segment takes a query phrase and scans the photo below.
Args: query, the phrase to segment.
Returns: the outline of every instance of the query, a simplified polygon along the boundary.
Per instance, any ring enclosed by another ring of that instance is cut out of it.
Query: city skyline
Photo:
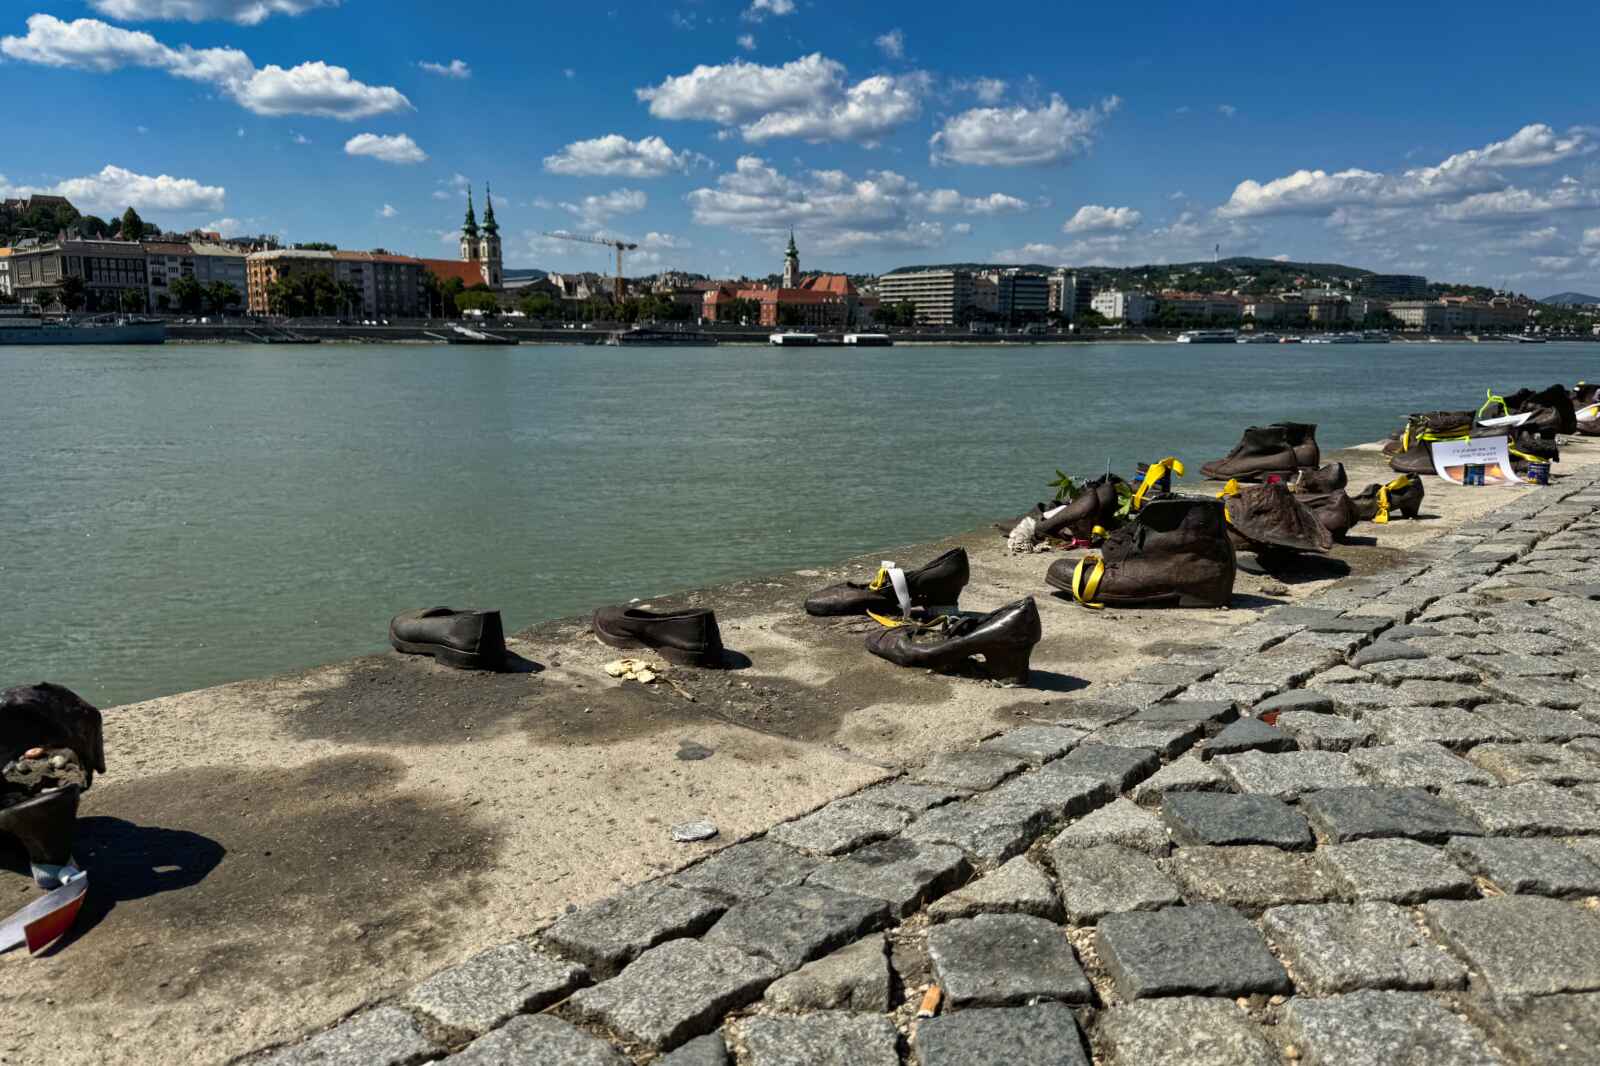
[[[446,258],[458,242],[467,181],[494,183],[509,267],[605,271],[607,251],[539,236],[549,230],[608,234],[639,243],[629,273],[674,269],[725,276],[770,274],[793,228],[811,266],[870,274],[913,262],[1012,262],[1117,266],[1238,255],[1324,261],[1546,294],[1600,288],[1600,91],[1573,78],[1528,34],[1493,39],[1493,78],[1483,77],[1484,26],[1504,17],[1481,4],[1455,5],[1450,19],[1359,4],[1320,13],[1275,12],[1269,20],[1157,4],[1134,27],[1116,10],[949,28],[959,9],[942,4],[853,6],[794,0],[686,0],[674,6],[498,13],[475,19],[408,2],[385,5],[381,23],[366,0],[37,0],[0,19],[0,58],[11,72],[18,113],[56,116],[27,126],[31,149],[0,164],[0,197],[52,191],[103,217],[133,203],[149,221]],[[1576,4],[1542,15],[1580,38],[1600,17]]]

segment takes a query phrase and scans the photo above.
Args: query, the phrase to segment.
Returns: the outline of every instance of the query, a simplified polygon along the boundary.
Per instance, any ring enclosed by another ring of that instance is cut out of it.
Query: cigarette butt
[[[938,1014],[942,998],[942,991],[938,985],[932,985],[928,989],[923,998],[917,1014],[918,1019],[932,1018]]]

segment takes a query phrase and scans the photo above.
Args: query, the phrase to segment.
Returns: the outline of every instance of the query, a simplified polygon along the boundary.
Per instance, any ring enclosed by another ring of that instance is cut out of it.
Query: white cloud
[[[1037,243],[996,251],[991,258],[996,262],[1042,261],[1061,264],[1124,266],[1210,259],[1215,244],[1224,243],[1231,254],[1248,254],[1259,238],[1257,233],[1242,223],[1223,222],[1185,210],[1170,222],[1147,231],[1128,230],[1087,235],[1064,245]]]
[[[28,35],[0,37],[0,53],[18,61],[106,74],[127,67],[162,70],[175,77],[207,84],[253,113],[270,116],[301,115],[347,120],[411,110],[410,101],[394,87],[371,86],[353,79],[347,69],[316,60],[286,69],[272,64],[258,70],[246,53],[232,48],[169,47],[147,33],[122,29],[93,19],[80,19],[69,22],[37,13],[27,19]]]
[[[1231,119],[1237,115],[1238,109],[1236,106],[1228,104],[1222,104],[1217,107],[1218,112],[1224,116]]]
[[[450,201],[463,199],[469,190],[471,182],[464,174],[456,173],[450,178],[439,182],[439,187],[432,192],[432,199],[443,201]]]
[[[660,119],[711,121],[728,128],[737,128],[747,142],[760,142],[778,137],[794,137],[812,141],[855,141],[871,143],[918,116],[931,79],[922,73],[871,77],[849,85],[844,65],[817,52],[780,66],[767,66],[738,59],[723,65],[700,65],[688,74],[668,78],[657,86],[635,90],[637,98],[648,103],[651,114]]]
[[[966,196],[953,189],[938,189],[914,195],[913,202],[933,214],[944,214],[957,213],[988,216],[1029,211],[1032,205],[1017,197],[997,192],[984,196]]]
[[[8,196],[25,196],[38,193],[65,196],[81,209],[120,211],[131,205],[140,212],[161,210],[174,211],[217,211],[223,208],[226,192],[225,187],[205,185],[193,179],[165,175],[147,176],[113,165],[106,165],[98,174],[67,179],[49,187],[8,186],[0,176],[0,192]]]
[[[338,6],[339,0],[89,0],[89,6],[101,14],[123,21],[182,21],[197,22],[219,20],[233,22],[240,25],[255,26],[275,14],[298,15],[318,7]]]
[[[659,135],[632,141],[615,133],[594,139],[575,142],[543,160],[544,169],[552,173],[577,176],[618,176],[636,178],[652,178],[686,171],[696,164],[711,162],[705,157],[689,151],[674,152]]]
[[[1286,254],[1280,254],[1270,257],[1275,262],[1284,263],[1292,261],[1292,257]]]
[[[1062,232],[1071,234],[1124,231],[1138,227],[1143,215],[1137,210],[1127,207],[1108,207],[1097,205],[1084,205],[1062,226]]]
[[[409,165],[422,163],[428,159],[427,155],[407,134],[387,135],[364,133],[354,136],[346,142],[344,150],[347,155],[370,157],[386,163],[398,165]]]
[[[955,234],[960,235],[967,235],[971,233],[973,229],[972,224],[964,222],[955,224],[951,227],[951,231]]]
[[[737,43],[744,51],[753,51],[757,48],[757,43],[753,34],[746,33],[740,35],[737,39]]]
[[[239,127],[236,132],[236,137],[242,138],[246,136],[246,132],[243,127]]]
[[[1559,273],[1565,271],[1578,261],[1576,257],[1570,256],[1535,256],[1532,261],[1543,270],[1553,273]]]
[[[930,141],[933,162],[996,166],[1019,166],[1055,163],[1083,153],[1091,145],[1094,135],[1107,116],[1121,104],[1115,96],[1093,107],[1073,110],[1059,95],[1053,95],[1048,106],[1035,109],[1019,106],[1012,108],[976,108],[951,117]]]
[[[752,0],[750,7],[744,12],[742,17],[750,21],[760,21],[769,15],[774,16],[786,16],[793,13],[796,8],[795,0]]]
[[[1600,226],[1586,229],[1583,233],[1580,247],[1585,254],[1600,255]]]
[[[672,249],[686,249],[692,247],[691,243],[686,239],[670,234],[652,231],[646,234],[638,243],[647,248]]]
[[[985,77],[979,77],[968,80],[960,80],[953,82],[951,87],[958,91],[970,91],[984,104],[992,105],[1000,102],[1008,89],[1008,82],[1001,79]]]
[[[1576,128],[1561,135],[1546,124],[1532,124],[1507,139],[1450,156],[1436,166],[1386,173],[1354,168],[1330,173],[1323,170],[1303,170],[1265,183],[1248,180],[1239,183],[1229,200],[1218,210],[1221,216],[1239,218],[1283,214],[1325,214],[1346,206],[1393,207],[1449,202],[1506,188],[1507,183],[1497,170],[1547,166],[1594,152],[1597,143],[1588,131]]]
[[[1469,196],[1457,203],[1438,206],[1437,212],[1440,217],[1453,221],[1478,222],[1497,222],[1542,216],[1553,212],[1588,209],[1600,207],[1600,190],[1591,190],[1574,182],[1561,184],[1546,193],[1515,187]]]
[[[298,145],[308,145],[312,143],[311,139],[300,133],[295,132],[291,134],[291,141]]]
[[[379,216],[385,219],[391,219],[399,216],[399,211],[391,205],[386,203],[377,212]]]
[[[148,134],[149,130],[147,126],[142,125],[138,125],[135,130],[141,135]]]
[[[608,193],[587,196],[577,203],[562,203],[560,207],[591,225],[602,225],[611,218],[620,215],[636,213],[646,209],[648,201],[646,194],[641,190],[619,189]]]
[[[472,75],[471,65],[460,59],[453,59],[447,64],[428,61],[419,62],[419,67],[425,71],[444,77],[461,80],[471,79]]]
[[[220,233],[223,237],[242,235],[246,227],[246,223],[231,217],[223,217],[208,222],[200,227],[203,231]]]
[[[874,42],[887,58],[898,60],[904,58],[905,52],[904,32],[897,27],[876,37]]]

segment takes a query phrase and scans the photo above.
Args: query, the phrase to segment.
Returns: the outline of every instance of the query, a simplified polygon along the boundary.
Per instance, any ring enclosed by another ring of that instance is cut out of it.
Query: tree
[[[121,291],[117,299],[118,309],[125,313],[137,313],[146,311],[147,295],[144,291],[130,288]]]
[[[498,310],[498,300],[492,292],[465,291],[453,297],[457,310],[464,313],[470,311],[492,313]]]
[[[213,313],[221,313],[232,307],[239,305],[242,301],[242,297],[237,288],[225,281],[216,281],[207,286],[204,293],[206,302]]]
[[[517,304],[517,309],[532,319],[547,320],[563,317],[560,302],[547,293],[537,292],[523,297]]]
[[[145,224],[134,208],[130,205],[121,217],[119,233],[121,239],[129,241],[137,241],[143,238],[145,230]]]
[[[110,232],[110,226],[105,220],[93,215],[81,216],[77,224],[80,234],[86,239],[105,239]]]
[[[341,303],[347,316],[352,316],[363,307],[364,299],[361,288],[347,280],[342,280],[337,283]]]
[[[293,248],[301,250],[324,251],[338,251],[338,245],[325,242],[302,242],[294,245]]]
[[[83,307],[85,302],[85,284],[82,278],[74,275],[66,275],[62,280],[59,291],[54,302],[59,302],[63,308],[69,311],[75,311]]]
[[[170,294],[180,310],[188,314],[199,313],[204,295],[203,289],[199,282],[192,277],[180,276],[169,285]]]
[[[718,321],[748,324],[755,324],[759,322],[760,314],[760,304],[756,300],[744,298],[737,298],[720,305],[718,313]]]

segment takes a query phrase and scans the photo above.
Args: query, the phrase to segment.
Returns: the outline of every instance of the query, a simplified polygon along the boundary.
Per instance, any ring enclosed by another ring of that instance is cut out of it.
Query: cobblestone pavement
[[[525,939],[490,950],[299,1044],[251,1055],[252,1066],[396,1066],[441,1060],[465,1066],[519,1063],[798,1066],[1117,1064],[1123,1066],[1600,1064],[1600,586],[1600,477],[1574,476],[1440,538],[1395,572],[1340,584],[1308,606],[1277,607],[1213,645],[1178,654],[1153,676],[1090,689],[1046,709],[1052,719],[1013,730],[720,851],[695,866],[570,913]],[[930,985],[943,993],[937,1017],[915,1018]]]

